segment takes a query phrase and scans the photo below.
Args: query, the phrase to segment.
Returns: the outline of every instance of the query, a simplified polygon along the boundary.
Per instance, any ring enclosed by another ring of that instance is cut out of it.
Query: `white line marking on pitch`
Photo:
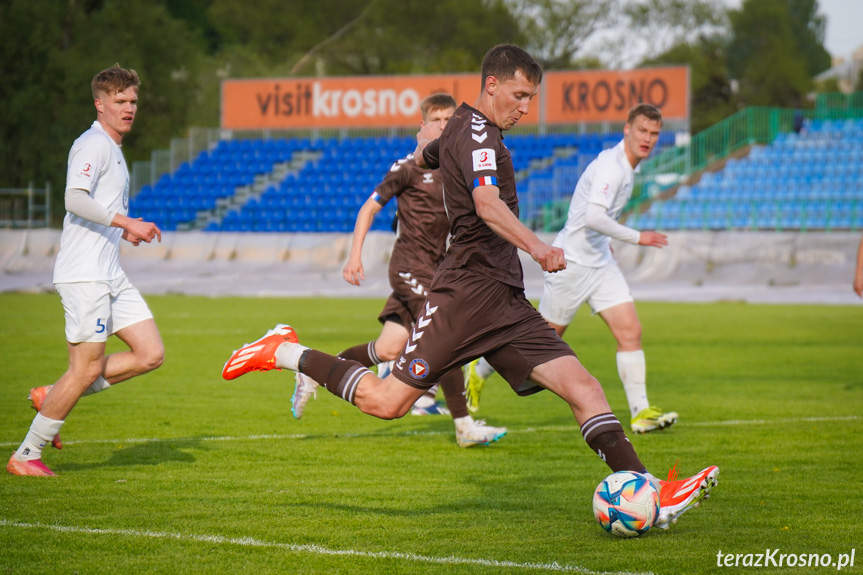
[[[371,438],[409,436],[432,436],[452,433],[449,431],[424,431],[403,430],[391,432],[387,431],[362,433],[338,433],[332,435],[323,433],[305,434],[270,434],[239,436],[224,436],[161,438],[85,439],[73,441],[64,441],[64,445],[107,444],[121,444],[171,442],[230,441],[282,440],[299,439],[331,438],[336,435],[340,438]],[[844,416],[788,418],[771,420],[767,419],[751,420],[734,420],[703,422],[677,423],[676,427],[696,426],[705,427],[781,424],[791,423],[853,421],[858,420],[859,415]],[[530,427],[522,429],[510,429],[509,434],[564,431],[578,431],[576,426],[553,426]],[[17,447],[21,442],[0,442],[0,447]]]
[[[265,548],[274,548],[296,553],[305,553],[328,556],[348,556],[375,559],[392,559],[412,562],[457,565],[472,565],[492,567],[535,570],[593,575],[652,575],[651,573],[607,572],[600,572],[577,566],[563,565],[556,563],[522,563],[489,559],[474,559],[451,556],[445,557],[438,557],[396,552],[375,552],[346,549],[331,549],[317,545],[270,542],[247,537],[235,538],[216,535],[196,535],[190,534],[127,529],[107,529],[18,522],[0,519],[0,526],[17,528],[38,529],[45,529],[59,532],[94,535],[108,535],[165,539],[220,545],[232,545]]]

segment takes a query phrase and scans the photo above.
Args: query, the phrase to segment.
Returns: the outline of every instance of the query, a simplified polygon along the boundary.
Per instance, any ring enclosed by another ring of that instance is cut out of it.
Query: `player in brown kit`
[[[424,169],[418,166],[411,154],[393,164],[384,178],[361,208],[357,216],[350,255],[343,271],[344,280],[357,287],[366,278],[362,260],[362,250],[365,238],[377,213],[393,198],[397,198],[399,219],[396,239],[389,262],[388,272],[392,292],[378,318],[382,326],[381,333],[375,340],[354,346],[338,354],[340,358],[356,361],[366,367],[395,360],[408,341],[410,333],[422,311],[432,279],[445,253],[449,228],[443,200],[443,190],[439,170]],[[462,447],[485,445],[500,439],[507,432],[506,428],[489,426],[470,417],[464,395],[463,379],[460,370],[454,370],[440,377],[439,384],[443,390],[448,409],[440,411],[431,394],[429,407],[414,404],[410,412],[416,414],[440,413],[451,415],[455,424],[457,444]],[[449,94],[437,93],[426,97],[420,104],[422,117],[421,126],[430,126],[441,132],[458,105]],[[317,388],[317,383],[301,373],[297,373],[296,388],[292,400],[292,414],[299,419],[303,415],[307,401]]]
[[[526,113],[541,84],[542,68],[526,51],[512,44],[492,47],[482,61],[482,89],[473,107],[462,103],[439,138],[429,143],[421,130],[417,155],[429,167],[441,166],[451,238],[450,247],[433,281],[421,315],[391,374],[382,380],[364,366],[301,346],[293,329],[281,324],[257,341],[234,352],[223,368],[223,378],[233,379],[251,371],[289,369],[300,372],[321,383],[330,392],[356,405],[363,412],[387,420],[405,415],[419,396],[443,375],[483,355],[519,396],[547,389],[568,402],[587,444],[612,470],[645,473],[660,493],[660,512],[655,524],[663,529],[705,498],[717,480],[719,469],[711,465],[689,479],[660,481],[646,470],[609,407],[600,383],[584,368],[568,345],[557,335],[525,297],[518,248],[529,254],[547,272],[565,269],[564,250],[544,243],[519,221],[515,176],[510,154],[503,142],[503,131],[511,129]]]

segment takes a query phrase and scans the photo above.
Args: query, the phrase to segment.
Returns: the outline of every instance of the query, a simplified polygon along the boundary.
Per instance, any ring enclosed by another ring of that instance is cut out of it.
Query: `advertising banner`
[[[393,76],[369,76],[318,78],[227,80],[222,83],[222,129],[343,128],[406,126],[417,126],[421,118],[419,106],[421,100],[432,93],[443,92],[451,94],[459,104],[465,99],[472,104],[480,88],[480,74],[461,74],[457,75]]]
[[[438,91],[452,94],[459,104],[464,101],[473,106],[480,89],[480,74],[453,74],[447,75],[331,77],[327,78],[242,79],[222,81],[221,128],[228,129],[357,128],[417,126],[421,118],[419,104],[424,97]],[[546,72],[540,92],[531,103],[529,114],[520,121],[519,125],[595,122],[620,122],[628,109],[636,103],[647,102],[658,106],[666,118],[689,118],[688,67],[671,67],[619,71],[556,71]]]
[[[620,71],[596,70],[552,72],[545,73],[543,84],[545,95],[545,122],[549,124],[559,124],[608,121],[615,122],[624,121],[626,113],[631,107],[639,103],[647,103],[658,107],[666,119],[687,119],[689,115],[689,95],[688,66],[649,68]]]

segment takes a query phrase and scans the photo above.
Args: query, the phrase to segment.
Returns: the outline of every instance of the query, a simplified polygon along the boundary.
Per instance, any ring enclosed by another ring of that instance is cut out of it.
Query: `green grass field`
[[[863,572],[863,505],[860,494],[863,446],[863,358],[860,341],[863,307],[640,303],[651,401],[680,413],[680,423],[666,432],[630,437],[644,462],[660,477],[676,462],[685,476],[713,463],[721,468],[720,483],[707,503],[683,516],[668,532],[652,531],[637,540],[619,540],[604,533],[593,519],[590,496],[608,469],[586,446],[565,403],[548,392],[520,399],[496,376],[486,386],[480,416],[511,431],[500,442],[486,448],[458,449],[449,417],[408,417],[392,422],[376,420],[321,390],[298,422],[289,414],[294,375],[286,372],[251,374],[228,384],[220,378],[221,367],[233,349],[258,337],[279,321],[293,324],[305,344],[333,353],[377,336],[380,300],[198,298],[148,297],[167,346],[166,364],[155,372],[80,401],[63,428],[66,449],[46,452],[44,460],[60,476],[40,479],[0,475],[0,570],[7,573],[628,573],[828,573],[838,567],[743,567],[770,549],[777,565],[781,554],[819,554],[825,562],[855,551],[855,564],[841,572]],[[30,387],[52,383],[66,366],[62,308],[56,295],[0,294],[0,345],[3,367],[0,400],[0,442],[9,456],[22,440],[34,414],[26,398]],[[616,370],[613,340],[601,320],[582,311],[565,337],[591,372],[599,378],[618,417],[629,420]],[[741,554],[737,567],[717,567],[717,553]]]

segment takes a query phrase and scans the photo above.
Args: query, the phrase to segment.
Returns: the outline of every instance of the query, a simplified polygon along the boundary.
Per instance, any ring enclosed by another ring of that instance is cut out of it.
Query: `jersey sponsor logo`
[[[433,174],[431,172],[427,172],[423,174],[423,179],[422,183],[427,184],[435,183],[434,182]]]
[[[490,185],[497,186],[497,182],[498,182],[496,177],[487,176],[485,177],[476,178],[473,183],[473,187],[476,188],[476,187]]]
[[[92,167],[90,163],[85,163],[79,175],[89,178],[91,177],[91,169]]]
[[[496,159],[495,150],[488,148],[483,148],[472,151],[473,167],[474,171],[489,170],[496,170]]]
[[[417,358],[411,361],[409,365],[409,371],[411,375],[414,379],[424,379],[428,377],[429,371],[429,365],[425,360]]]

